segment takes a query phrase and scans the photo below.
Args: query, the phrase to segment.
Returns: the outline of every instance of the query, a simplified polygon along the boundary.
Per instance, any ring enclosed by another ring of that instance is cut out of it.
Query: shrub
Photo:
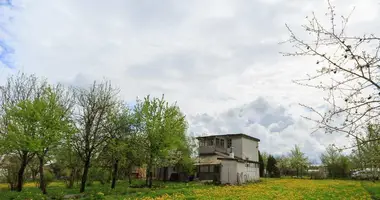
[[[53,173],[52,173],[49,171],[44,171],[44,178],[46,186],[53,182],[54,181],[54,177]]]
[[[104,170],[105,169],[97,168],[91,168],[89,174],[89,183],[93,181],[98,181],[102,184],[104,184],[110,181],[110,176],[109,172]]]

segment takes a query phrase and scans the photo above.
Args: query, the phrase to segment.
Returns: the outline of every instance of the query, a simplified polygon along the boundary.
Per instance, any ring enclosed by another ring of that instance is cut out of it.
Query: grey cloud
[[[248,104],[227,110],[214,116],[207,114],[202,114],[189,117],[190,131],[196,134],[206,133],[211,134],[236,133],[242,132],[260,139],[260,150],[268,152],[277,155],[281,155],[288,154],[295,144],[300,146],[302,151],[304,151],[311,160],[319,161],[320,154],[323,152],[325,147],[330,144],[345,140],[341,138],[341,135],[325,135],[321,130],[312,135],[307,122],[300,118],[289,115],[286,107],[280,105],[276,105],[274,102],[268,101],[264,97],[260,97]]]
[[[130,22],[137,28],[142,31],[146,31],[151,28],[173,28],[179,25],[182,21],[188,14],[189,4],[185,2],[178,3],[177,1],[170,0],[160,1],[143,0],[139,1],[127,1],[126,6],[126,12],[129,17]]]

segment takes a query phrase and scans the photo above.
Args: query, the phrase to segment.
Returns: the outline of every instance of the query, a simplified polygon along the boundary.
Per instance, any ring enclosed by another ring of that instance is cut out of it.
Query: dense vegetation
[[[192,169],[192,162],[191,158],[192,150],[191,139],[186,135],[187,123],[177,104],[170,104],[163,98],[154,98],[147,96],[142,99],[138,99],[134,107],[128,106],[118,95],[118,90],[111,85],[109,81],[95,82],[86,88],[68,88],[61,85],[54,85],[49,83],[44,79],[21,73],[9,77],[0,90],[1,99],[0,106],[0,181],[8,183],[10,190],[23,191],[24,181],[38,181],[38,186],[44,194],[48,193],[47,186],[52,180],[65,180],[67,188],[73,188],[74,182],[80,180],[80,192],[84,192],[87,185],[91,185],[93,181],[99,181],[104,184],[111,181],[111,188],[115,189],[117,180],[131,176],[132,168],[146,166],[147,170],[146,186],[152,187],[152,173],[155,168],[174,166],[180,166],[186,171],[190,173]]]

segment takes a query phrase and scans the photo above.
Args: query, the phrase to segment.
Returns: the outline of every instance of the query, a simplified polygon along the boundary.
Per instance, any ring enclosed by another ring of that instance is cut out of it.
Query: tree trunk
[[[71,188],[69,189],[73,188],[74,184],[74,182],[76,171],[75,173],[75,168],[72,168],[71,171],[69,179],[69,183],[68,188]]]
[[[131,178],[132,169],[132,165],[129,165],[128,168],[128,177],[129,185],[133,184],[132,183]]]
[[[152,188],[152,174],[153,176],[152,171],[150,171],[149,176],[149,188]]]
[[[163,177],[164,175],[163,180],[165,183],[167,180],[168,171],[168,167],[164,167]]]
[[[18,172],[17,183],[17,189],[15,189],[19,192],[21,192],[23,187],[23,177],[25,169],[26,169],[28,157],[27,159],[27,153],[24,153],[22,157],[22,160],[20,168]]]
[[[40,182],[40,188],[43,194],[47,194],[46,187],[46,185],[44,177],[44,161],[43,157],[38,157],[39,159],[39,166]]]
[[[117,177],[118,171],[118,164],[119,160],[116,159],[114,163],[112,177],[112,181],[111,188],[114,189],[116,184]]]
[[[149,163],[146,170],[146,186],[149,186],[149,176],[150,172],[149,167],[150,169],[149,165]]]
[[[85,185],[87,181],[87,178],[90,164],[90,160],[86,160],[84,166],[84,168],[81,181],[80,193],[83,193],[85,190]]]

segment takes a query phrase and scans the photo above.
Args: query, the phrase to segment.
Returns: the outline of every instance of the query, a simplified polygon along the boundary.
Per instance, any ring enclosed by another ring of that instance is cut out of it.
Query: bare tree
[[[76,120],[79,132],[73,136],[74,143],[74,147],[84,164],[83,173],[81,183],[80,192],[84,192],[88,174],[92,158],[98,154],[100,149],[103,149],[103,147],[109,138],[109,134],[106,130],[106,126],[107,116],[118,103],[116,96],[118,94],[118,90],[114,89],[108,81],[98,83],[94,82],[89,89],[77,88],[75,91],[76,101],[77,103]]]
[[[313,12],[311,16],[306,17],[308,22],[302,26],[306,36],[302,38],[298,35],[286,24],[290,34],[290,38],[286,42],[292,45],[295,51],[283,53],[284,56],[304,56],[314,58],[318,69],[314,75],[308,75],[306,79],[296,80],[295,83],[305,86],[319,89],[328,92],[324,99],[328,106],[327,111],[321,111],[310,106],[301,104],[316,114],[318,118],[305,117],[317,123],[317,129],[323,129],[328,133],[338,132],[343,133],[360,143],[369,142],[361,135],[367,127],[368,123],[379,124],[380,106],[380,59],[379,55],[380,43],[380,38],[373,34],[365,34],[357,36],[347,34],[348,21],[351,15],[337,17],[335,7],[328,1],[328,11],[325,15],[329,23],[323,23]],[[373,138],[370,140],[379,140],[380,138]]]

